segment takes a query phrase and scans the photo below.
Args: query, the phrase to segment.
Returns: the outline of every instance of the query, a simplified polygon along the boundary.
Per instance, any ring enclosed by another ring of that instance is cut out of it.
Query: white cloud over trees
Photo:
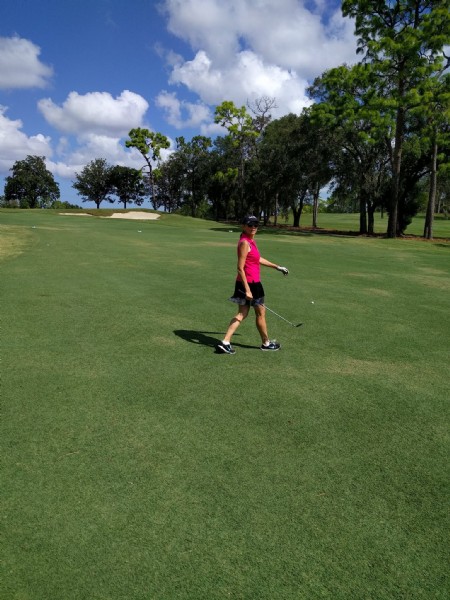
[[[49,98],[40,100],[38,106],[47,121],[60,132],[74,134],[80,137],[93,134],[112,136],[125,136],[131,128],[139,127],[148,108],[148,103],[141,95],[125,90],[116,98],[106,92],[93,92],[81,95],[74,91],[70,93],[62,106],[58,106]]]
[[[336,4],[333,10],[324,10],[329,3],[314,3],[295,0],[208,0],[165,0],[161,9],[167,18],[169,31],[189,44],[194,53],[193,57],[184,59],[178,55],[174,61],[172,54],[167,60],[172,69],[169,83],[184,86],[207,104],[218,104],[225,99],[229,99],[240,105],[255,98],[264,96],[277,97],[278,116],[291,112],[298,112],[309,103],[304,92],[309,83],[326,69],[339,64],[356,62],[356,41],[353,35],[353,23],[341,15],[340,4]]]
[[[208,106],[201,102],[194,103],[183,100],[179,100],[174,92],[170,93],[164,90],[157,97],[155,101],[156,106],[160,107],[165,111],[167,120],[170,124],[177,128],[186,127],[200,127],[203,123],[212,120],[212,112]]]
[[[40,134],[28,136],[22,131],[23,124],[21,120],[11,120],[6,115],[6,107],[0,106],[0,172],[7,173],[15,161],[24,159],[27,155],[52,156],[51,138]]]
[[[141,157],[134,150],[124,148],[123,139],[132,127],[151,127],[147,115],[151,101],[169,125],[184,134],[183,128],[204,135],[215,135],[222,129],[213,122],[214,106],[228,99],[241,106],[263,96],[276,98],[276,107],[271,114],[276,118],[291,112],[298,113],[310,103],[306,95],[306,89],[310,82],[327,68],[356,61],[353,23],[341,15],[339,2],[332,0],[162,0],[159,6],[166,21],[168,31],[183,43],[179,48],[165,47],[159,42],[154,46],[167,71],[167,83],[164,89],[149,91],[149,102],[141,94],[125,89],[116,96],[107,91],[92,90],[84,93],[72,89],[63,101],[56,101],[57,78],[52,67],[41,60],[41,49],[33,42],[18,36],[0,37],[0,89],[15,90],[27,88],[42,89],[52,84],[49,95],[37,101],[36,110],[50,126],[51,137],[43,134],[30,135],[24,134],[22,121],[8,118],[5,107],[0,107],[0,171],[3,175],[16,160],[31,154],[46,156],[49,168],[62,177],[68,178],[90,161],[100,156],[111,162],[140,168]]]

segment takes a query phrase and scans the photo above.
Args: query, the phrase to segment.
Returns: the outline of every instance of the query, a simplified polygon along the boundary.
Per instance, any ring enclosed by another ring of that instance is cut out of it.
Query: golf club
[[[261,304],[261,306],[265,307],[265,309],[269,311],[284,321],[291,325],[291,326],[296,328],[301,326],[304,324],[302,323],[295,324],[291,322],[271,309],[266,305],[265,304]]]
[[[278,317],[289,324],[293,327],[297,328],[303,325],[303,323],[300,323],[296,324],[291,322],[282,316],[277,313],[266,305],[264,304],[260,304],[254,301],[252,301],[252,305],[254,306],[259,304],[259,305],[264,307],[267,310],[271,312]],[[230,298],[231,301],[235,301],[233,300]]]

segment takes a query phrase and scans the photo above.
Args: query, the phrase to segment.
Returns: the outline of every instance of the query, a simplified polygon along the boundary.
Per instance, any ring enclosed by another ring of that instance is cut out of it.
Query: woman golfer
[[[243,232],[240,237],[237,249],[238,256],[237,275],[234,293],[230,300],[239,305],[238,312],[235,317],[231,320],[224,339],[217,346],[217,351],[228,354],[234,354],[235,350],[231,347],[231,338],[241,323],[248,315],[251,306],[253,306],[256,316],[256,326],[261,337],[262,344],[260,348],[264,351],[276,351],[280,349],[280,344],[269,339],[265,317],[264,296],[264,290],[260,278],[260,265],[276,269],[288,276],[288,269],[270,262],[262,257],[254,240],[259,224],[258,219],[254,216],[248,216],[243,219]]]

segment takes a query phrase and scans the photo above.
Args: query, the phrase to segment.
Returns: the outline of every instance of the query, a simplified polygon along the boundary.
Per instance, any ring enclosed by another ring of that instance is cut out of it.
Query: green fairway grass
[[[173,215],[150,221],[64,216],[54,211],[0,210],[2,525],[1,600],[243,600],[337,600],[448,599],[448,577],[450,242],[336,236],[261,229],[257,237],[262,256],[290,268],[288,278],[269,268],[262,272],[268,306],[291,321],[305,323],[297,329],[268,313],[269,335],[282,343],[280,352],[263,353],[252,316],[242,325],[233,339],[235,356],[216,354],[214,344],[221,339],[236,308],[228,299],[234,288],[238,227]]]
[[[318,228],[344,231],[359,232],[359,214],[353,213],[342,214],[328,213],[318,213]],[[450,238],[450,219],[446,218],[442,215],[436,215],[434,219],[433,228],[433,236],[437,238]],[[406,229],[405,236],[423,236],[425,220],[425,215],[417,215]],[[388,216],[381,217],[380,213],[375,213],[375,234],[385,234],[387,229]],[[304,212],[301,217],[300,227],[312,227],[312,213]],[[293,225],[293,218],[290,214],[287,219],[279,216],[278,223],[282,225]]]

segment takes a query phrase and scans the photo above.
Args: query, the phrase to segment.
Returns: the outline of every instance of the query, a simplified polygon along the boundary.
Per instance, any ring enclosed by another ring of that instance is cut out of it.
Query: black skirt
[[[231,301],[240,305],[253,305],[264,304],[264,297],[265,295],[263,286],[261,282],[248,283],[253,297],[252,301],[248,300],[246,297],[245,287],[241,281],[236,281],[233,295],[230,299]]]

